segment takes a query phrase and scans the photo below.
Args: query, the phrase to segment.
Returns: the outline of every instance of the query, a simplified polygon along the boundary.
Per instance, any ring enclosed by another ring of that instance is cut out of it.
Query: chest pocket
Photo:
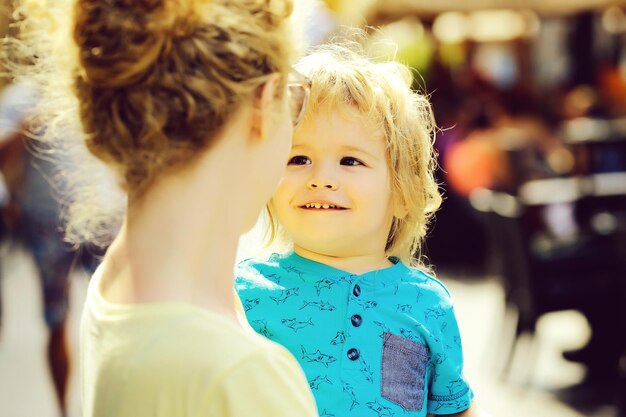
[[[409,411],[421,411],[424,403],[424,391],[426,368],[429,358],[429,350],[426,345],[386,332],[383,337],[382,371],[381,396]]]

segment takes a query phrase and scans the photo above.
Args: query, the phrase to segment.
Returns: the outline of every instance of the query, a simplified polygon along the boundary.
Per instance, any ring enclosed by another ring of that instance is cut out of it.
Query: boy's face
[[[375,133],[367,128],[362,117],[343,118],[339,112],[318,112],[309,118],[296,130],[286,172],[275,193],[271,203],[278,218],[296,248],[330,256],[342,257],[377,254],[383,255],[394,212],[389,172],[384,141],[380,133]]]

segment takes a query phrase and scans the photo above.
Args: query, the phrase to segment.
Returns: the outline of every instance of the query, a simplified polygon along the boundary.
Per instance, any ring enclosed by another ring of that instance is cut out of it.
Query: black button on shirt
[[[361,293],[361,289],[359,285],[358,284],[354,286],[353,290],[353,294],[355,297],[359,297]]]
[[[362,322],[362,318],[360,315],[356,314],[351,317],[351,322],[354,327],[358,327],[361,326]]]
[[[352,360],[353,361],[357,360],[360,356],[360,354],[358,350],[354,348],[352,348],[348,350],[347,355],[348,359]]]

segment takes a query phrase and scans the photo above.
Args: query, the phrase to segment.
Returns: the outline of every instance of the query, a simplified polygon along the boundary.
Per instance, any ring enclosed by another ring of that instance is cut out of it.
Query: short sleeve
[[[260,417],[318,417],[314,400],[308,384],[300,367],[296,361],[287,351],[277,347],[276,349],[262,351],[249,356],[228,372],[218,384],[216,390],[212,392],[207,407],[208,412],[204,414],[213,417],[247,417],[251,416]]]
[[[474,395],[463,374],[463,354],[460,334],[453,307],[449,298],[446,297],[439,306],[426,314],[429,320],[435,341],[431,345],[431,373],[428,400],[428,412],[437,415],[444,415],[462,412],[468,408]]]

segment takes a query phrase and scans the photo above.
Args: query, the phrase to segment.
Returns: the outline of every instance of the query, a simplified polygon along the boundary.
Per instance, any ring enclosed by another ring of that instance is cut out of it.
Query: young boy
[[[274,226],[271,234],[283,236],[294,248],[283,254],[275,254],[266,261],[246,260],[239,265],[236,286],[253,329],[288,348],[302,365],[322,416],[387,417],[404,415],[453,414],[476,415],[470,405],[474,394],[462,374],[463,360],[459,333],[449,293],[442,283],[424,272],[419,249],[430,217],[442,202],[433,175],[434,165],[432,143],[434,123],[428,99],[410,90],[411,74],[405,66],[391,62],[374,64],[348,46],[332,45],[320,47],[297,65],[298,70],[313,80],[308,113],[295,135],[287,170],[270,203],[269,210]]]

